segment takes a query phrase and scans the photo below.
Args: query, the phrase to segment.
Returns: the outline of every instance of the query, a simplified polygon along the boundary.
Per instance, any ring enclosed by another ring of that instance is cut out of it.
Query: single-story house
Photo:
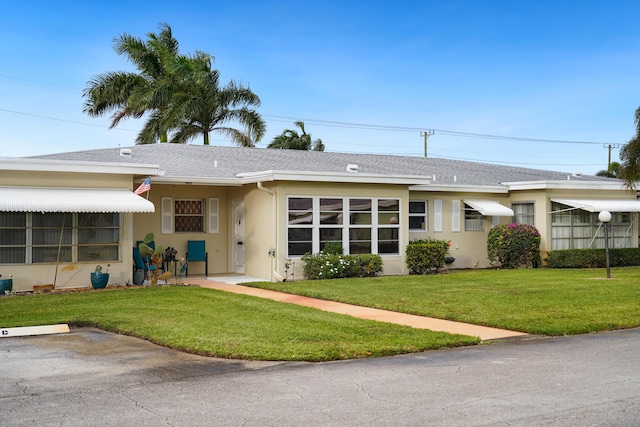
[[[32,157],[0,159],[0,275],[13,275],[15,290],[27,290],[36,285],[56,282],[56,287],[88,286],[90,273],[98,264],[109,265],[112,284],[132,281],[132,247],[149,232],[155,233],[155,244],[176,248],[178,258],[185,256],[188,240],[204,240],[208,257],[208,275],[239,273],[270,280],[302,279],[302,254],[319,252],[326,242],[341,242],[346,254],[376,253],[383,258],[385,275],[408,274],[404,256],[406,245],[412,239],[433,238],[450,241],[451,268],[489,268],[486,249],[487,232],[493,225],[514,222],[532,224],[541,232],[541,250],[604,247],[604,236],[596,215],[603,209],[613,212],[610,230],[611,247],[638,247],[637,193],[625,188],[619,179],[436,158],[172,144],[167,143],[119,148],[90,150]],[[151,191],[138,196],[132,191],[149,176],[151,180]],[[189,265],[189,274],[205,274],[204,262]]]

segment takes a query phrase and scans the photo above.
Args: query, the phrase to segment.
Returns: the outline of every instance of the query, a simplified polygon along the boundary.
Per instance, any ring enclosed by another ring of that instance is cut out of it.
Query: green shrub
[[[323,248],[321,252],[325,254],[342,255],[343,255],[343,248],[341,243],[339,242],[330,242],[326,241]]]
[[[563,250],[549,251],[545,260],[548,268],[602,268],[606,267],[606,255],[604,249],[573,249],[571,250]],[[640,248],[620,248],[616,249],[610,249],[610,266],[615,267],[632,266],[636,266],[640,265]]]
[[[537,229],[533,226],[525,224],[512,223],[493,227],[489,232],[487,239],[487,249],[488,257],[491,263],[505,268],[538,267],[540,264],[540,254],[539,250],[540,242],[540,234]]]
[[[380,255],[370,254],[363,254],[355,256],[357,263],[359,269],[356,277],[373,277],[379,275],[383,273],[383,266],[382,259]]]
[[[448,241],[433,239],[422,239],[409,242],[406,249],[405,262],[411,274],[425,274],[436,273],[444,266],[450,243]]]
[[[304,262],[304,274],[306,278],[310,280],[343,278],[354,277],[372,277],[383,273],[383,268],[382,258],[378,255],[373,254],[353,255],[346,255],[331,253],[325,253],[324,250],[317,254],[306,254],[301,258]]]

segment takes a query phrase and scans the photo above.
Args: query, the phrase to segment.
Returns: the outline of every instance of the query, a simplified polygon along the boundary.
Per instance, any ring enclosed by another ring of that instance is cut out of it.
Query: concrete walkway
[[[390,311],[324,300],[250,287],[208,279],[189,279],[187,283],[199,286],[239,294],[248,295],[270,299],[276,301],[295,304],[314,308],[325,311],[348,315],[359,318],[391,323],[436,331],[479,337],[482,341],[528,335],[524,333],[476,325]]]

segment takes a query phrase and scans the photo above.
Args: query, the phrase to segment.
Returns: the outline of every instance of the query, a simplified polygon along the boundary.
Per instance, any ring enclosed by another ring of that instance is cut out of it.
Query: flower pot
[[[92,272],[91,275],[91,283],[93,288],[96,289],[102,289],[106,287],[109,280],[109,274],[107,273],[98,273]]]
[[[9,279],[0,279],[0,295],[3,294],[7,294],[11,293],[12,289],[12,280],[11,278]]]

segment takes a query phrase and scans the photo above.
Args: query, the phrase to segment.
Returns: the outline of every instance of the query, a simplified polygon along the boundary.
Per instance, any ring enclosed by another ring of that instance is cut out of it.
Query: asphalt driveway
[[[0,425],[117,426],[247,425],[251,426],[322,425],[445,425],[449,426],[500,425],[640,425],[640,329],[558,338],[524,337],[471,347],[384,358],[324,363],[254,362],[213,359],[176,352],[133,338],[106,333],[95,329],[74,329],[68,334],[0,339]]]

